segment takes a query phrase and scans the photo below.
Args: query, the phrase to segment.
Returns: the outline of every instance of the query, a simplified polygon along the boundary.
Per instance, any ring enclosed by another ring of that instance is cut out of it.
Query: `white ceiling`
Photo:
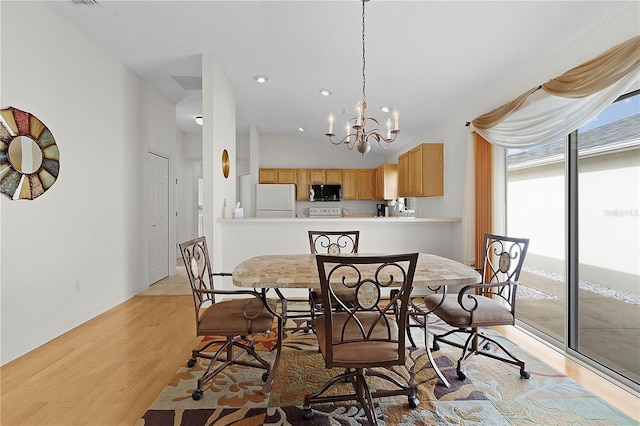
[[[236,92],[238,132],[246,133],[252,124],[263,134],[299,134],[298,127],[306,128],[305,137],[326,143],[327,117],[332,111],[336,117],[335,133],[341,134],[346,118],[342,110],[353,111],[361,96],[361,2],[357,0],[329,1],[125,1],[99,0],[97,5],[76,4],[87,0],[48,1],[49,6],[177,105],[177,128],[186,133],[201,132],[192,119],[201,113],[201,90],[184,90],[172,76],[201,77],[201,53],[212,53],[230,80]],[[386,115],[378,109],[383,104],[399,109],[401,132],[395,144],[399,146],[417,139],[428,129],[480,99],[489,90],[500,85],[505,79],[523,72],[614,16],[634,5],[634,1],[449,1],[372,0],[366,4],[366,91],[370,115],[386,122]],[[258,74],[269,76],[267,83],[260,85],[252,78]],[[334,95],[325,98],[318,93],[321,88],[328,88]]]

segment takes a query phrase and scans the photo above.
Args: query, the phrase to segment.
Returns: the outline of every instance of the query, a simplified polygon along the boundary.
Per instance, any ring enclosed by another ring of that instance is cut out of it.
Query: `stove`
[[[309,217],[342,217],[342,207],[313,207],[309,209]]]

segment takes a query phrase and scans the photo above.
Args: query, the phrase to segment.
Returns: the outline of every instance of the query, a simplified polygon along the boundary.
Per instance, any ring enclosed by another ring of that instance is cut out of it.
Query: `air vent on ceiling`
[[[182,87],[183,89],[188,90],[202,90],[202,77],[188,76],[172,76]]]
[[[73,3],[77,5],[88,5],[92,6],[95,5],[99,5],[98,1],[96,0],[72,0]]]

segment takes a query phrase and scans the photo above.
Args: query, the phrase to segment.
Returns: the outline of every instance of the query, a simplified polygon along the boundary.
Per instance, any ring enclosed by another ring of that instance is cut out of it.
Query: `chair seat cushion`
[[[253,298],[233,299],[228,299],[220,301],[208,307],[200,312],[200,322],[198,330],[198,335],[213,335],[230,336],[256,334],[262,334],[270,332],[273,324],[273,315],[257,299]],[[277,301],[269,300],[269,306],[275,311]],[[261,310],[257,317],[249,319],[244,316],[245,311],[248,316],[252,317]]]
[[[367,341],[362,339],[362,333],[352,320],[350,320],[343,334],[343,326],[350,316],[345,312],[338,312],[333,314],[333,334],[332,359],[327,359],[325,315],[317,317],[316,324],[316,333],[321,351],[324,355],[328,367],[340,366],[363,367],[370,367],[384,363],[389,364],[399,361],[398,344],[398,326],[393,318],[389,318],[389,328],[383,320],[375,325],[372,337],[381,340]],[[366,333],[378,317],[377,313],[373,312],[359,315]],[[357,340],[352,342],[337,344],[341,341],[348,341]]]
[[[435,309],[434,313],[449,325],[457,327],[476,327],[496,325],[512,325],[515,321],[509,307],[496,300],[483,296],[474,296],[478,302],[478,306],[473,315],[473,323],[470,312],[462,308],[458,302],[458,294],[448,294],[443,302],[439,307],[435,308],[438,304],[442,299],[442,295],[435,294],[424,297],[424,303],[427,310]],[[474,301],[465,297],[463,302],[467,308],[471,309],[474,305]]]

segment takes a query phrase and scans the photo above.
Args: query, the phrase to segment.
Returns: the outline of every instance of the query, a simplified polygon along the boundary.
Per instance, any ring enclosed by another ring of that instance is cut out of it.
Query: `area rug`
[[[450,384],[448,388],[439,383],[430,366],[424,347],[408,350],[406,368],[394,368],[391,372],[401,380],[412,380],[419,385],[419,408],[409,409],[406,397],[386,398],[376,401],[381,425],[637,425],[637,422],[567,377],[521,349],[494,331],[486,330],[498,338],[513,353],[525,360],[530,379],[521,379],[517,367],[483,357],[477,356],[466,364],[466,380],[457,380],[455,365],[460,350],[444,345],[434,354],[435,360]],[[304,396],[318,389],[338,371],[325,368],[314,334],[298,331],[286,333],[280,367],[269,393],[260,394],[262,370],[238,366],[227,369],[206,386],[201,400],[193,401],[191,397],[197,378],[206,369],[201,359],[194,368],[182,367],[138,423],[138,426],[263,425],[367,425],[367,419],[358,405],[344,404],[313,405],[314,417],[309,421],[304,421],[302,407]],[[275,345],[275,329],[270,335],[257,339],[256,346],[268,361],[275,356],[270,350]],[[447,328],[437,321],[429,327],[438,332]],[[370,382],[371,389],[386,386],[375,379]],[[345,384],[331,391],[339,394]]]

